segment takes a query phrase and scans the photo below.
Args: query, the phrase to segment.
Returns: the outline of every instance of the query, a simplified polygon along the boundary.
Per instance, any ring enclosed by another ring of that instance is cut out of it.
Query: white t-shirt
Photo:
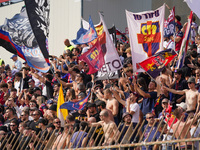
[[[139,103],[133,103],[135,104],[130,104],[130,111],[136,112],[132,115],[132,122],[134,123],[138,123],[139,121],[139,116],[140,108],[138,104]]]
[[[167,42],[168,41],[164,41],[163,46],[164,48],[169,49],[174,49],[175,47],[174,48],[174,43],[171,39]]]

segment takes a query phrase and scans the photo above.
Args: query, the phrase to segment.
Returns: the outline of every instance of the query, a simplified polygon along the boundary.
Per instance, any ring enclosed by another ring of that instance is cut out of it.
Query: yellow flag
[[[58,100],[57,105],[57,116],[61,121],[61,126],[64,126],[65,124],[65,120],[68,114],[68,110],[66,109],[60,109],[60,107],[64,102],[64,96],[63,91],[62,84],[61,84],[59,92]]]

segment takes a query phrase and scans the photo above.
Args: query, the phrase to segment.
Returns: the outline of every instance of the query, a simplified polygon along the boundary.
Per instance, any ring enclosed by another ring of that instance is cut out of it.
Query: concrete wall
[[[51,0],[50,7],[50,29],[49,42],[49,46],[50,54],[53,54],[58,56],[63,53],[64,49],[65,46],[64,46],[63,42],[65,38],[69,38],[71,40],[75,38],[76,38],[76,33],[80,27],[81,9],[81,1],[79,0]],[[13,4],[8,6],[0,7],[0,15],[1,13],[0,20],[0,24],[1,26],[4,22],[5,18],[12,18],[15,14],[19,13],[22,7],[23,5],[24,7],[24,2],[19,2],[21,3]],[[4,59],[6,63],[13,64],[12,60],[9,58],[13,55],[11,53],[7,52],[4,48],[0,47],[0,57]]]
[[[127,23],[126,19],[125,10],[127,10],[133,12],[139,12],[147,10],[150,10],[152,6],[151,5],[151,0],[83,0],[83,18],[86,20],[90,19],[89,18],[89,16],[90,14],[94,23],[95,24],[99,23],[99,18],[98,11],[100,11],[104,16],[104,20],[108,28],[112,27],[113,24],[119,29],[124,32],[125,32],[125,28],[127,27]]]
[[[22,7],[23,5],[24,7],[24,2],[19,2],[21,3],[13,4],[8,6],[0,7],[0,25],[3,25],[6,17],[7,18],[9,19],[12,18],[15,14],[19,13]],[[9,58],[13,55],[11,53],[6,50],[2,47],[0,45],[0,56],[5,62],[6,64],[10,63],[12,67],[13,61]]]

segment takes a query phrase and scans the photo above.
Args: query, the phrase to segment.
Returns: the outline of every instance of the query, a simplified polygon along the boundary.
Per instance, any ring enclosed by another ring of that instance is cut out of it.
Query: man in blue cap
[[[12,75],[16,74],[15,73],[20,71],[22,67],[22,65],[21,61],[18,60],[17,55],[14,54],[10,59],[12,59],[14,61],[14,65],[11,67],[13,67],[12,71]]]

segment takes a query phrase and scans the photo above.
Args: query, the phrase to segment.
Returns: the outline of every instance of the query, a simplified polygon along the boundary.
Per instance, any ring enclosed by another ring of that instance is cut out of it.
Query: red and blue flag
[[[86,30],[82,28],[81,27],[77,33],[77,38],[71,41],[75,44],[75,45],[88,43],[92,41],[97,38],[97,33],[94,26],[90,15],[89,20],[89,29],[85,31]]]
[[[60,109],[77,110],[83,110],[85,106],[88,101],[91,91],[89,91],[86,97],[83,99],[77,102],[74,102],[70,101],[66,102],[60,106]]]
[[[145,60],[140,63],[139,62],[139,66],[141,66],[148,74],[154,78],[156,78],[164,68],[169,63],[173,60],[176,55],[177,55],[175,51],[170,49],[166,49],[168,50],[165,50],[155,54],[156,55],[152,56]]]
[[[189,41],[190,34],[192,22],[193,13],[191,10],[190,15],[191,16],[189,16],[187,25],[184,35],[181,46],[180,51],[178,56],[178,60],[176,65],[176,69],[182,68],[184,64],[185,57],[187,52],[187,49]]]
[[[79,60],[81,60],[87,63],[89,68],[89,70],[87,74],[92,74],[97,72],[104,64],[104,57],[103,52],[101,48],[101,46],[98,40],[97,40],[95,44],[86,52],[79,57]]]

